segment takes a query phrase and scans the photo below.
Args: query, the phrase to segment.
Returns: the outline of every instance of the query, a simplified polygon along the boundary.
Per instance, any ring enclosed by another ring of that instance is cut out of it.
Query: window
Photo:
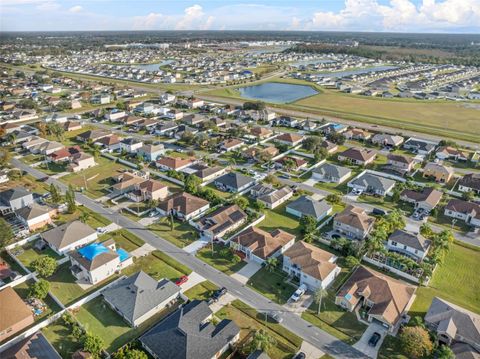
[[[405,246],[404,244],[403,249],[406,250],[407,248],[406,244]]]
[[[393,241],[392,242],[392,246],[397,246],[397,242]]]

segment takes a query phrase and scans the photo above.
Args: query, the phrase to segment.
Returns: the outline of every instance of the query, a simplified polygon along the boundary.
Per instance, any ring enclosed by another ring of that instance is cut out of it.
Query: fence
[[[40,236],[39,234],[35,234],[31,236],[16,242],[9,245],[4,248],[7,250],[7,251],[15,248],[18,246],[22,246],[25,244],[40,238]]]
[[[418,284],[420,283],[420,279],[416,277],[406,273],[398,269],[392,267],[384,263],[382,263],[373,259],[366,256],[366,255],[361,259],[366,262],[383,269],[385,269],[393,273],[410,281]],[[424,285],[428,285],[430,278],[427,278],[423,283]]]
[[[262,214],[259,218],[250,223],[242,229],[232,235],[226,240],[224,242],[228,243],[231,239],[240,233],[246,230],[251,227],[252,227],[261,222],[265,219],[265,214]]]

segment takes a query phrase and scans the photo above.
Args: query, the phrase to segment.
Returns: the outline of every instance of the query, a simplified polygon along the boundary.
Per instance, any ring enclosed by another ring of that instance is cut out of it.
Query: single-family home
[[[207,210],[210,206],[209,202],[201,198],[192,195],[186,192],[179,192],[171,196],[157,205],[157,211],[162,215],[167,216],[171,214],[176,217],[183,220],[189,220],[197,217]]]
[[[72,172],[79,172],[88,168],[94,167],[96,164],[94,157],[92,155],[82,152],[74,154],[70,157],[70,163],[68,166],[68,170]]]
[[[337,258],[335,255],[303,241],[298,241],[283,253],[283,262],[282,266],[283,270],[291,276],[297,278],[300,284],[304,284],[309,290],[314,292],[319,289],[326,289],[335,279],[342,269],[335,264]]]
[[[246,176],[240,173],[236,172],[229,172],[220,177],[216,178],[214,181],[215,186],[219,189],[226,192],[232,192],[234,193],[241,192],[251,186],[256,182],[252,177]]]
[[[83,246],[96,240],[97,238],[97,231],[86,224],[78,220],[75,220],[58,226],[40,234],[41,239],[51,248],[57,253],[61,255]]]
[[[113,238],[101,243],[91,243],[75,251],[69,253],[70,260],[72,265],[70,269],[73,275],[80,281],[84,281],[91,284],[96,284],[108,278],[117,272],[133,264],[133,257],[121,247],[117,249]]]
[[[0,192],[0,212],[3,214],[10,213],[17,210],[27,206],[31,206],[34,202],[33,198],[33,194],[29,191],[22,187],[15,187],[4,191]]]
[[[34,318],[32,310],[27,305],[12,287],[7,286],[0,290],[0,342],[4,342],[8,338],[12,337],[34,323]],[[3,356],[0,352],[0,357],[4,357]]]
[[[211,167],[204,164],[195,164],[189,167],[190,170],[191,168],[193,174],[198,177],[202,180],[202,183],[214,180],[214,179],[219,177],[225,174],[227,170],[225,167],[219,166],[211,166]]]
[[[82,149],[78,146],[73,146],[69,147],[65,147],[52,153],[48,156],[48,161],[59,163],[60,162],[65,162],[70,161],[71,156],[77,153],[81,153]]]
[[[132,137],[133,138],[125,138],[120,141],[120,151],[124,151],[128,153],[136,153],[143,145],[143,141],[140,140]]]
[[[250,130],[250,134],[261,140],[268,138],[272,135],[272,131],[267,128],[261,127],[255,127]]]
[[[338,154],[338,161],[345,162],[363,166],[367,165],[371,163],[375,160],[376,154],[374,150],[362,148],[357,148],[351,147],[353,148],[349,148],[343,152]]]
[[[275,137],[274,141],[283,144],[290,146],[296,146],[303,142],[304,138],[304,136],[293,133],[284,133],[280,135],[276,137]]]
[[[30,231],[34,231],[52,223],[51,215],[56,211],[46,206],[42,206],[34,202],[29,206],[23,207],[15,211],[16,215],[20,220]]]
[[[156,314],[177,300],[180,294],[181,288],[170,281],[166,279],[156,280],[144,272],[140,271],[128,277],[125,277],[107,288],[102,293],[104,301],[114,310],[132,327],[137,327]]]
[[[109,121],[112,122],[120,121],[122,119],[127,116],[126,112],[121,110],[115,109],[106,113],[104,117]]]
[[[163,144],[159,143],[157,144],[145,144],[138,149],[137,154],[138,154],[144,157],[147,161],[151,162],[152,161],[156,161],[158,157],[159,157],[165,153],[165,148]]]
[[[436,153],[435,156],[440,160],[447,160],[462,161],[464,162],[468,160],[468,155],[464,152],[453,147],[449,146],[443,146],[438,148]]]
[[[465,201],[460,199],[451,199],[444,208],[444,215],[455,219],[459,219],[463,221],[467,224],[469,224],[473,226],[480,227],[480,204],[472,202]]]
[[[373,134],[365,130],[356,128],[352,129],[348,130],[343,133],[346,139],[352,140],[356,140],[365,141],[371,138]]]
[[[359,305],[366,313],[368,322],[376,322],[387,328],[389,332],[394,332],[404,320],[404,315],[410,307],[413,301],[416,288],[413,286],[405,284],[388,276],[363,266],[359,266],[348,279],[336,294],[335,303],[345,309],[351,312]]]
[[[390,194],[393,189],[395,185],[396,181],[389,178],[384,177],[368,172],[364,172],[352,180],[347,184],[348,187],[362,192],[366,194],[381,196],[385,196]]]
[[[478,196],[479,194],[480,196],[480,174],[476,173],[465,174],[459,181],[458,184],[458,190],[461,192],[469,192],[471,191]]]
[[[425,187],[420,191],[416,191],[408,189],[403,190],[400,195],[400,200],[410,203],[414,204],[415,209],[422,209],[427,212],[431,211],[439,204],[441,199],[444,193],[431,187]]]
[[[333,227],[335,231],[340,233],[348,238],[361,240],[365,238],[370,232],[373,227],[375,221],[374,217],[368,215],[363,208],[350,205],[341,212],[337,214],[334,218]]]
[[[168,187],[161,182],[153,179],[149,179],[142,182],[138,182],[133,185],[134,189],[126,193],[126,196],[135,202],[141,202],[150,201],[163,200],[167,198],[169,193],[168,191]]]
[[[75,131],[82,129],[82,124],[80,121],[76,121],[70,120],[64,123],[63,127],[66,132]]]
[[[78,135],[76,137],[77,140],[85,143],[90,142],[94,143],[100,139],[104,137],[107,137],[111,135],[111,132],[105,130],[99,129],[95,129],[93,130],[89,130]]]
[[[437,163],[431,162],[426,164],[423,170],[423,177],[429,178],[433,178],[437,182],[444,183],[448,183],[452,179],[454,175],[454,171],[453,167],[443,165]]]
[[[266,208],[273,209],[277,207],[285,202],[292,197],[294,193],[292,189],[287,186],[278,189],[274,189],[270,192],[256,197],[257,202],[262,203]]]
[[[332,154],[337,151],[339,147],[338,146],[337,144],[327,140],[323,140],[320,145],[321,147],[325,148],[328,154]]]
[[[278,168],[284,168],[288,170],[290,170],[297,171],[301,169],[305,169],[308,165],[308,162],[303,158],[296,156],[285,156],[280,158],[275,161],[275,166]]]
[[[240,328],[231,320],[223,319],[215,325],[211,321],[213,314],[206,301],[194,300],[182,306],[158,323],[139,338],[139,341],[144,349],[154,358],[183,359],[199,359],[197,358],[214,359],[219,358],[239,340],[240,336]]]
[[[423,260],[427,254],[431,246],[431,241],[427,239],[419,233],[411,233],[404,230],[397,230],[389,236],[387,242],[387,249],[390,251],[397,252],[419,261]]]
[[[312,172],[312,179],[323,182],[336,183],[338,184],[342,183],[351,176],[352,172],[350,168],[340,166],[329,163],[325,163],[315,168]]]
[[[127,193],[134,190],[136,186],[144,182],[150,178],[149,172],[137,171],[129,172],[131,171],[126,171],[112,177],[115,184],[108,189],[116,196]]]
[[[175,157],[166,156],[159,159],[157,159],[156,164],[157,167],[164,171],[173,170],[178,171],[190,166],[190,165],[194,163],[195,162],[191,159],[189,158],[185,158]]]
[[[329,215],[332,211],[332,207],[327,201],[323,200],[319,201],[315,200],[311,197],[307,196],[302,196],[287,204],[286,208],[286,212],[296,217],[300,218],[304,216],[311,216],[319,221]]]
[[[117,135],[113,134],[109,136],[103,137],[95,141],[94,144],[106,149],[110,152],[116,151],[120,150],[121,146],[120,142],[121,140]]]
[[[43,334],[39,330],[37,332],[23,339],[19,340],[14,344],[5,348],[6,349],[0,352],[0,357],[7,359],[40,359],[44,358],[53,359],[63,359],[56,350]]]
[[[438,143],[433,141],[421,139],[419,139],[411,137],[403,144],[403,148],[415,153],[422,155],[427,155],[433,152],[436,147]]]
[[[397,147],[401,145],[405,139],[401,136],[388,134],[376,134],[371,138],[371,142],[374,144],[387,147]]]
[[[388,154],[387,159],[387,165],[383,168],[399,173],[403,175],[412,171],[415,163],[412,158],[407,156],[394,154]]]
[[[224,151],[231,151],[239,149],[244,145],[244,142],[241,140],[234,138],[230,139],[228,139],[222,142],[220,146],[220,149]]]
[[[280,229],[276,229],[270,232],[265,231],[255,227],[250,227],[243,231],[230,240],[230,246],[239,251],[245,254],[247,260],[262,264],[267,259],[271,257],[277,257],[283,253],[295,243],[295,236]]]
[[[248,216],[237,204],[227,205],[228,206],[221,207],[199,219],[196,224],[197,229],[201,232],[201,236],[210,239],[222,239],[223,236],[229,232],[231,232],[240,227],[248,220]]]

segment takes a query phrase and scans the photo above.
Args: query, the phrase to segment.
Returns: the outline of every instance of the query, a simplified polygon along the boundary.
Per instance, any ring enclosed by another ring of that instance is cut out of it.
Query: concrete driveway
[[[301,315],[313,302],[313,294],[309,292],[303,295],[297,302],[292,301],[288,301],[287,303],[283,305],[288,311],[293,312],[298,315]]]
[[[194,254],[199,250],[209,244],[209,241],[199,240],[198,240],[184,247],[183,250],[187,252],[187,253]]]
[[[205,278],[199,274],[195,272],[193,272],[187,277],[189,277],[188,281],[180,286],[182,292],[184,292],[198,284],[206,280],[205,279]]]
[[[301,352],[305,353],[306,357],[306,359],[317,359],[322,358],[325,353],[311,344],[305,341],[303,341],[301,346],[300,351]]]
[[[213,303],[209,306],[213,313],[215,313],[221,309],[226,305],[230,303],[237,298],[233,296],[233,295],[227,292],[226,294],[221,297],[218,301]]]
[[[243,284],[246,284],[251,276],[253,276],[257,271],[261,269],[261,265],[255,262],[252,261],[247,263],[247,265],[242,268],[237,272],[231,275],[231,277],[237,280]]]
[[[387,334],[387,329],[381,325],[376,323],[371,323],[367,328],[358,342],[353,345],[354,348],[360,351],[371,358],[376,359],[377,357],[378,351],[381,346],[384,339]],[[375,347],[369,346],[368,342],[371,337],[376,331],[382,336]]]

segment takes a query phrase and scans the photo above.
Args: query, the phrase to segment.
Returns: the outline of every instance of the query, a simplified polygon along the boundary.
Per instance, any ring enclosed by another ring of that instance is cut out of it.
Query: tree
[[[241,261],[241,257],[239,255],[235,254],[234,254],[231,259],[231,260],[233,264],[237,264]]]
[[[343,145],[344,144],[346,139],[344,135],[340,133],[334,132],[332,132],[327,135],[327,139],[332,142],[339,145]]]
[[[303,234],[311,233],[315,231],[317,225],[317,221],[316,220],[313,216],[309,215],[305,216],[302,216],[300,220],[300,224],[301,228]]]
[[[41,300],[47,297],[50,287],[50,283],[44,279],[40,279],[40,280],[36,282],[31,286],[29,294],[29,297],[39,299]]]
[[[423,223],[420,227],[420,234],[427,238],[431,238],[434,234],[434,233],[431,227],[428,223]]]
[[[138,349],[133,349],[128,346],[126,346],[121,348],[113,355],[114,359],[148,359],[148,357],[146,353]]]
[[[252,341],[251,341],[249,346],[250,352],[254,352],[256,350],[260,350],[265,352],[269,349],[274,345],[276,344],[276,340],[268,334],[265,330],[261,329],[254,333]]]
[[[116,108],[120,110],[124,110],[123,111],[127,110],[127,105],[124,103],[126,102],[120,101],[116,103]]]
[[[7,148],[0,148],[0,168],[6,167],[10,161],[11,155]]]
[[[341,202],[341,199],[339,195],[335,194],[331,194],[326,197],[326,199],[327,201],[332,204],[337,204]]]
[[[462,197],[464,200],[468,201],[472,201],[474,198],[475,197],[473,191],[465,191],[467,192],[463,192]]]
[[[303,240],[307,243],[312,243],[314,241],[315,237],[313,232],[308,232],[310,233],[305,233],[303,237]]]
[[[265,261],[265,265],[266,269],[270,272],[273,272],[277,266],[278,264],[278,259],[275,257],[270,257]]]
[[[455,355],[453,351],[446,345],[440,345],[437,349],[435,353],[437,359],[455,359],[456,356]]]
[[[360,260],[357,258],[353,256],[347,256],[345,260],[346,261],[346,265],[350,268],[352,268],[356,267],[360,265]]]
[[[419,358],[430,355],[433,348],[433,344],[430,338],[428,331],[421,327],[417,326],[415,327],[405,327],[400,334],[400,341],[402,345],[404,351],[409,357],[414,358]]]
[[[61,196],[57,187],[55,184],[51,183],[50,186],[49,190],[51,197],[52,202],[56,204],[59,204],[61,200]]]
[[[8,245],[14,237],[14,234],[11,226],[4,219],[0,217],[0,251],[4,249],[4,247]]]
[[[245,197],[239,196],[234,199],[234,203],[238,205],[242,210],[244,210],[248,207],[249,203],[249,202]]]
[[[47,278],[54,274],[56,270],[58,265],[56,260],[54,258],[47,256],[41,256],[32,263],[33,268],[37,272],[40,277]]]
[[[76,209],[75,194],[72,185],[70,184],[65,194],[65,199],[67,203],[67,211],[70,213],[74,213]]]
[[[195,175],[193,174],[189,174],[185,179],[184,183],[185,189],[185,191],[191,194],[197,194],[198,192],[199,187],[201,183],[201,179]]]
[[[314,301],[317,305],[317,314],[320,314],[321,310],[321,306],[323,298],[327,297],[328,293],[327,290],[320,287],[320,288],[317,289],[314,294]]]
[[[82,211],[82,212],[79,217],[79,218],[82,223],[86,223],[87,221],[90,217],[90,213],[85,211]]]
[[[89,333],[87,333],[85,337],[84,346],[84,350],[90,353],[95,356],[98,356],[102,351],[103,350],[105,345],[103,339],[99,337],[96,335]]]
[[[75,322],[72,326],[71,331],[73,337],[78,340],[78,341],[82,339],[85,333],[84,332],[84,331],[79,324]]]

